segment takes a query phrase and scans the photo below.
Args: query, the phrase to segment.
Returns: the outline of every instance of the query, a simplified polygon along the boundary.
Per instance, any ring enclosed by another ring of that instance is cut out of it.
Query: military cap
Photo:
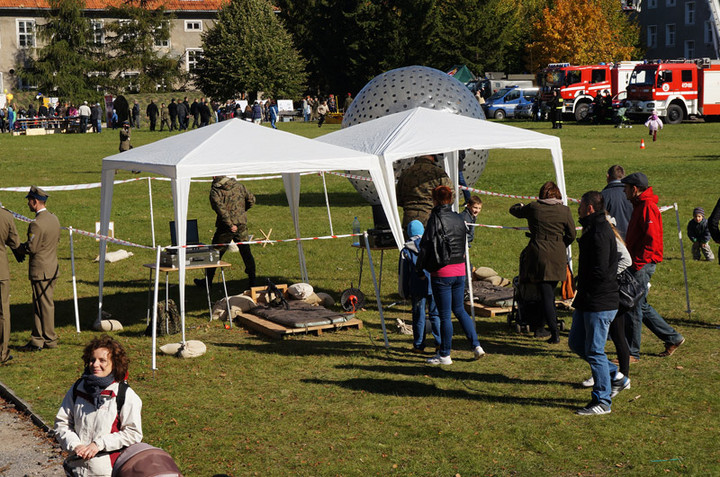
[[[644,188],[648,188],[649,184],[647,176],[641,172],[637,172],[629,175],[621,179],[621,183]]]
[[[45,191],[38,187],[33,185],[26,196],[26,198],[30,198],[38,200],[43,202],[47,201],[49,195]]]

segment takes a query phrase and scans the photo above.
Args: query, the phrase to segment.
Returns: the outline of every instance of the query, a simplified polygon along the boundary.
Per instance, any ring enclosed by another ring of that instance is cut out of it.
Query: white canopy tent
[[[403,240],[400,215],[397,208],[393,162],[426,154],[445,154],[445,169],[458,190],[458,150],[518,149],[533,148],[550,150],[555,171],[557,184],[566,203],[566,193],[561,145],[559,138],[519,128],[447,112],[419,107],[362,123],[319,137],[318,141],[345,147],[381,156],[386,183],[380,187],[375,183],[377,190],[386,189],[393,206],[389,209],[392,215],[387,216],[398,247],[402,248]]]
[[[251,175],[281,172],[297,238],[300,237],[299,215],[300,173],[339,170],[369,170],[386,213],[389,217],[393,213],[390,196],[384,186],[386,182],[378,156],[316,141],[289,133],[259,126],[239,119],[233,119],[177,135],[105,158],[102,165],[101,215],[101,235],[107,235],[111,213],[115,171],[119,169],[149,172],[170,178],[174,204],[174,216],[179,248],[179,278],[180,308],[183,326],[182,342],[185,342],[184,326],[185,310],[185,251],[188,198],[191,178],[224,175]],[[98,323],[101,319],[105,266],[105,240],[100,241],[99,300]],[[298,240],[298,252],[303,279],[308,281],[302,244]]]

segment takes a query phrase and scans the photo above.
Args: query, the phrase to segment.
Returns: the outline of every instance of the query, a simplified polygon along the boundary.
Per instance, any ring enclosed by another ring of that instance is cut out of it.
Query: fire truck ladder
[[[633,11],[640,12],[641,10],[641,6],[642,0],[621,0],[621,9],[624,11],[629,12]]]
[[[708,0],[708,4],[710,9],[713,20],[713,42],[716,55],[717,58],[720,59],[720,47],[719,43],[720,31],[720,2],[717,0]]]

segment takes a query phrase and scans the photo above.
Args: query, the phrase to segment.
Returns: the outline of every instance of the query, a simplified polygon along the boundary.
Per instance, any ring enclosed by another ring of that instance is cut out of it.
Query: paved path
[[[0,398],[0,476],[5,477],[65,477],[62,467],[62,458],[59,447],[54,440],[47,437],[44,432],[35,425],[28,416],[17,411],[13,405]]]

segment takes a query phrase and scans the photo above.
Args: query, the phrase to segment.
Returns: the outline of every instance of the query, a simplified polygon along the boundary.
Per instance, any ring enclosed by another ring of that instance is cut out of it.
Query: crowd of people
[[[573,217],[556,184],[550,181],[542,185],[537,200],[528,204],[519,203],[510,207],[510,215],[527,220],[529,243],[520,253],[518,286],[533,286],[540,297],[530,324],[535,338],[546,338],[549,344],[561,343],[555,305],[555,293],[558,282],[568,278],[567,247],[577,240],[579,251],[573,318],[568,340],[569,347],[590,365],[591,377],[581,382],[592,390],[590,403],[576,412],[581,415],[609,414],[613,397],[630,386],[630,364],[640,361],[641,330],[644,323],[665,345],[659,356],[672,356],[686,341],[647,301],[649,283],[657,267],[663,261],[662,218],[656,197],[645,174],[638,172],[626,176],[623,167],[615,164],[607,170],[606,185],[602,191],[588,191],[581,197],[578,212],[582,233],[578,238]],[[400,290],[412,303],[413,337],[411,352],[425,354],[427,332],[432,335],[435,353],[426,363],[433,365],[452,365],[452,314],[456,317],[477,360],[486,353],[479,343],[475,325],[463,307],[466,286],[466,248],[475,221],[483,203],[472,195],[461,215],[452,211],[453,194],[447,174],[437,165],[437,156],[416,157],[414,164],[401,173],[397,186],[398,205],[403,206],[403,228],[407,239],[400,256]],[[693,210],[693,218],[688,224],[688,233],[693,243],[693,258],[699,260],[702,252],[707,260],[714,260],[709,244],[713,225],[707,222],[704,209],[700,207]],[[619,277],[625,270],[632,276],[641,293],[632,305],[621,305]],[[610,361],[604,351],[607,339],[612,338],[619,358]],[[720,209],[719,205],[713,219],[716,228]]]
[[[90,104],[86,100],[78,106],[68,102],[46,102],[42,98],[37,107],[32,103],[25,107],[11,102],[0,108],[0,133],[12,132],[38,126],[44,127],[49,126],[60,128],[67,128],[72,125],[77,127],[78,131],[84,133],[90,130],[97,133],[102,131],[103,110],[99,102]]]

